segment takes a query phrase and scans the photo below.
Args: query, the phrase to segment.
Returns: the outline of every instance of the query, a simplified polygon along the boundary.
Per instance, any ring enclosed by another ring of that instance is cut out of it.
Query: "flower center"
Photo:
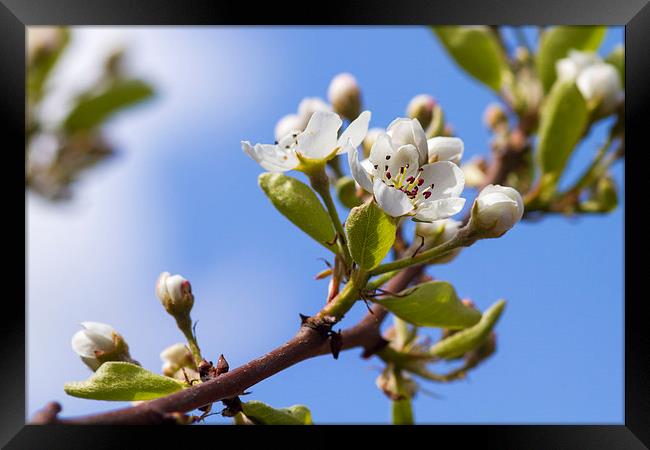
[[[392,173],[389,165],[385,165],[381,171],[378,164],[374,165],[375,175],[379,177],[384,184],[404,192],[413,203],[415,205],[419,204],[422,200],[427,200],[432,194],[431,190],[434,188],[435,184],[424,186],[425,181],[422,177],[423,171],[422,167],[418,168],[416,175],[407,175],[408,164],[399,167],[396,175]],[[386,155],[386,159],[390,160],[390,155]],[[417,194],[421,194],[420,198]]]

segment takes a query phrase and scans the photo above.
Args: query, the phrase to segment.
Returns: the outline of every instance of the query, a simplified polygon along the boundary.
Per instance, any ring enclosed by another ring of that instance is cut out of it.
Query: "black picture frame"
[[[650,444],[650,380],[647,302],[642,283],[644,221],[642,216],[647,206],[640,184],[644,174],[642,156],[648,149],[646,134],[650,107],[650,7],[648,0],[567,0],[447,1],[405,0],[381,5],[377,1],[331,2],[317,7],[281,6],[274,2],[249,4],[244,2],[187,0],[0,0],[0,72],[2,91],[1,125],[4,129],[6,163],[3,180],[16,201],[12,211],[5,211],[5,226],[14,228],[15,236],[26,235],[26,212],[20,205],[21,158],[16,149],[24,144],[25,90],[25,27],[31,25],[180,25],[299,24],[330,25],[477,24],[538,25],[555,24],[593,25],[625,25],[626,74],[626,147],[631,150],[626,153],[625,201],[627,206],[625,213],[625,420],[621,425],[466,426],[404,427],[372,427],[372,433],[363,433],[378,439],[408,430],[409,438],[453,442],[454,447],[472,443],[499,449],[567,448],[616,449],[648,448]],[[9,448],[114,448],[118,445],[128,448],[134,433],[149,439],[154,433],[172,443],[169,431],[148,428],[82,427],[54,425],[43,426],[25,425],[25,312],[26,288],[15,282],[21,274],[26,277],[25,246],[14,245],[14,254],[5,254],[10,277],[6,276],[1,323],[2,331],[0,361],[2,418],[0,422],[0,443]],[[255,427],[176,427],[183,430],[181,441],[197,436],[215,445],[220,442],[203,434],[218,428],[218,437],[233,437],[244,428],[247,438],[263,434],[283,432],[285,428]],[[332,438],[330,427],[303,427],[291,430],[292,440],[304,442],[323,432],[323,439]],[[585,383],[589,383],[589,373],[584,373]]]

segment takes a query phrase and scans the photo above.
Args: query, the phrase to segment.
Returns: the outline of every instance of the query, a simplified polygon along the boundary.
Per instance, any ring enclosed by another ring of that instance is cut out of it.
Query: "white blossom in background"
[[[328,88],[328,99],[332,105],[333,110],[342,116],[350,120],[356,118],[359,113],[361,106],[361,92],[355,77],[349,73],[342,73],[337,75],[332,79]]]
[[[163,363],[162,367],[162,371],[164,375],[184,380],[186,375],[189,380],[199,378],[191,351],[186,344],[178,343],[168,347],[160,353],[160,358]],[[185,374],[182,372],[184,368]]]
[[[595,53],[570,50],[568,57],[556,61],[556,71],[559,80],[575,80],[577,87],[587,102],[595,104],[603,114],[610,114],[623,101],[624,93],[619,73],[615,66],[605,62]]]
[[[102,323],[101,322],[81,322],[83,329],[74,334],[71,341],[72,348],[80,357],[85,364],[93,371],[97,370],[103,362],[110,360],[115,361],[125,361],[135,363],[130,357],[127,344],[119,333],[118,334],[112,326]]]
[[[513,188],[490,184],[483,189],[481,191],[476,199],[472,212],[472,225],[487,233],[487,237],[499,237],[512,228],[515,224],[521,220],[524,212],[524,205],[523,200],[519,192]]]
[[[181,275],[172,275],[168,272],[162,272],[159,277],[156,284],[156,294],[167,311],[176,310],[185,310],[189,311],[193,305],[194,299],[189,281]]]
[[[369,156],[372,147],[376,141],[378,137],[386,132],[383,128],[375,127],[370,129],[369,129],[362,143],[363,150],[366,157]]]
[[[424,245],[429,248],[440,245],[450,240],[455,236],[462,225],[462,222],[452,219],[446,219],[428,223],[418,223],[416,226],[416,235],[422,236],[424,239]],[[454,259],[460,252],[462,248],[457,248],[448,254],[436,259],[436,263],[447,263]],[[415,240],[414,244],[418,242]]]
[[[427,140],[429,162],[446,161],[450,161],[457,165],[459,165],[464,152],[464,143],[460,138],[454,137],[435,137]]]
[[[386,133],[379,136],[371,149],[370,157],[363,162],[359,162],[356,148],[348,154],[351,172],[356,182],[368,192],[373,194],[380,207],[389,215],[393,217],[411,216],[418,221],[430,222],[446,218],[460,212],[466,200],[459,197],[464,187],[464,179],[461,169],[455,164],[448,161],[428,163],[429,151],[425,133],[417,119],[398,118],[389,125]]]
[[[278,142],[287,135],[291,133],[304,131],[305,128],[314,112],[319,111],[332,111],[329,105],[321,99],[317,97],[307,97],[302,100],[299,105],[297,114],[288,114],[281,118],[277,123],[274,130],[275,138]]]
[[[271,172],[282,172],[295,169],[301,169],[301,165],[305,162],[318,162],[328,160],[339,154],[347,153],[353,148],[357,148],[362,142],[366,134],[371,115],[369,111],[362,112],[346,129],[338,138],[338,131],[342,124],[342,120],[336,113],[330,112],[317,111],[311,117],[307,126],[303,132],[295,132],[286,136],[276,144],[257,144],[253,146],[247,141],[241,141],[243,151],[267,170]]]
[[[409,117],[417,119],[426,127],[431,121],[433,114],[433,110],[436,105],[436,101],[431,95],[425,94],[419,94],[412,98],[407,107],[406,112]]]

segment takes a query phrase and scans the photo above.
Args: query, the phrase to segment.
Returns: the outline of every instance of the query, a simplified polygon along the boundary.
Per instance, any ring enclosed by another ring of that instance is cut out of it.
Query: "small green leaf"
[[[605,59],[605,61],[615,66],[618,70],[621,78],[621,82],[624,87],[625,83],[625,51],[623,45],[618,45]]]
[[[259,185],[276,208],[281,213],[294,224],[322,245],[334,252],[336,232],[329,215],[313,191],[307,185],[296,179],[280,173],[262,173],[258,179]]]
[[[356,194],[356,187],[354,179],[347,176],[345,176],[338,179],[335,186],[336,191],[339,199],[342,204],[346,207],[350,209],[354,207],[359,206],[362,202],[360,198]]]
[[[540,119],[538,143],[536,157],[543,174],[553,174],[556,180],[559,177],[576,145],[580,141],[588,121],[589,112],[586,102],[573,81],[563,81],[555,84],[543,104]]]
[[[60,57],[66,49],[70,41],[70,32],[68,28],[60,27],[57,32],[60,33],[60,40],[57,47],[51,50],[42,52],[27,68],[27,88],[29,101],[35,103],[41,100],[45,92],[45,88],[50,75],[59,61]]]
[[[296,405],[286,408],[276,409],[260,401],[251,401],[242,403],[243,412],[246,416],[261,425],[312,425],[311,412],[305,405]]]
[[[149,400],[168,395],[183,389],[184,385],[181,381],[153,373],[137,365],[124,362],[107,362],[102,364],[92,376],[85,381],[65,383],[64,389],[67,394],[76,397],[98,400],[126,401]]]
[[[392,423],[395,425],[412,425],[414,421],[412,406],[412,402],[410,398],[405,398],[401,399],[392,401]]]
[[[382,299],[376,302],[403,320],[418,326],[439,327],[451,329],[461,329],[475,325],[481,319],[481,313],[475,309],[467,307],[460,301],[452,285],[443,281],[430,281],[408,289],[395,296]]]
[[[392,246],[395,239],[396,227],[396,221],[385,213],[374,201],[370,201],[352,209],[346,221],[346,231],[350,253],[355,262],[365,270],[370,270],[380,264]]]
[[[585,51],[594,51],[598,49],[606,33],[606,27],[600,26],[557,26],[544,31],[541,37],[538,51],[536,57],[536,67],[545,91],[548,91],[552,86],[556,78],[556,61],[567,56],[570,49]]]
[[[72,132],[94,128],[100,125],[112,115],[120,110],[149,98],[153,94],[153,90],[150,85],[143,81],[139,80],[118,80],[101,92],[88,95],[84,95],[79,98],[77,103],[70,112],[64,122],[64,127],[68,132]]]
[[[483,313],[480,321],[474,326],[458,332],[443,340],[433,345],[430,349],[430,353],[435,356],[450,359],[458,357],[482,344],[486,339],[498,320],[505,306],[505,300],[499,300]]]
[[[435,26],[433,29],[450,56],[469,74],[497,92],[501,89],[505,74],[509,71],[508,65],[503,52],[497,39],[493,32],[486,26]]]

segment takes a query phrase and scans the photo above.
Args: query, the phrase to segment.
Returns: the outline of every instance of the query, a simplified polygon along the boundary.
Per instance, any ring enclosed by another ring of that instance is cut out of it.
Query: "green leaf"
[[[481,313],[475,309],[467,307],[460,301],[452,285],[443,281],[430,281],[408,289],[395,296],[382,299],[376,302],[403,320],[418,326],[439,327],[451,329],[461,329],[475,325],[481,319]]]
[[[494,33],[486,26],[435,26],[433,29],[448,53],[456,62],[462,68],[472,76],[497,92],[501,89],[505,74],[510,71],[502,49]]]
[[[260,401],[252,401],[243,403],[242,404],[243,411],[246,416],[254,421],[258,424],[265,425],[312,425],[311,411],[306,406],[302,405],[296,405],[286,408],[276,409]]]
[[[63,27],[58,29],[61,34],[59,45],[55,48],[49,51],[41,52],[27,68],[27,89],[30,102],[38,103],[44,95],[46,84],[52,71],[56,66],[61,56],[67,47],[70,41],[70,32],[68,28]]]
[[[125,108],[149,98],[153,94],[153,90],[150,85],[141,80],[117,80],[101,92],[81,96],[64,121],[63,126],[68,132],[72,132],[94,128],[100,125],[112,115]]]
[[[350,253],[355,262],[363,269],[370,270],[380,264],[392,246],[395,239],[396,227],[396,221],[385,213],[374,201],[370,201],[352,209],[346,221],[346,231]]]
[[[414,421],[412,406],[412,402],[410,398],[405,398],[398,400],[392,400],[392,423],[395,425],[412,425]]]
[[[500,317],[505,306],[505,300],[499,300],[483,313],[480,321],[474,326],[458,332],[443,340],[433,345],[430,349],[430,353],[435,356],[450,359],[458,357],[482,344],[486,339]]]
[[[329,215],[313,191],[307,185],[296,179],[280,173],[262,173],[258,179],[259,185],[276,208],[281,213],[294,224],[322,245],[334,252],[336,232]]]
[[[362,201],[356,194],[356,187],[354,179],[347,176],[345,176],[338,179],[335,186],[336,191],[339,199],[342,204],[346,207],[350,209],[360,205]]]
[[[618,70],[621,78],[621,82],[624,87],[625,83],[625,51],[623,45],[618,45],[605,59],[605,61],[615,66]]]
[[[606,27],[600,26],[557,26],[544,31],[541,36],[539,47],[536,57],[536,64],[537,70],[545,91],[548,91],[552,86],[556,78],[556,61],[567,56],[570,49],[585,51],[594,51],[598,49],[606,33]]]
[[[553,174],[555,179],[559,177],[575,147],[582,137],[588,121],[589,114],[587,105],[582,95],[573,81],[565,81],[555,84],[543,104],[540,119],[537,153],[537,161],[544,174]]]
[[[184,385],[181,381],[153,373],[137,365],[124,362],[107,362],[102,364],[92,376],[85,381],[77,382],[69,382],[64,385],[64,391],[69,395],[82,398],[98,400],[126,401],[149,400],[168,395],[183,389]]]

